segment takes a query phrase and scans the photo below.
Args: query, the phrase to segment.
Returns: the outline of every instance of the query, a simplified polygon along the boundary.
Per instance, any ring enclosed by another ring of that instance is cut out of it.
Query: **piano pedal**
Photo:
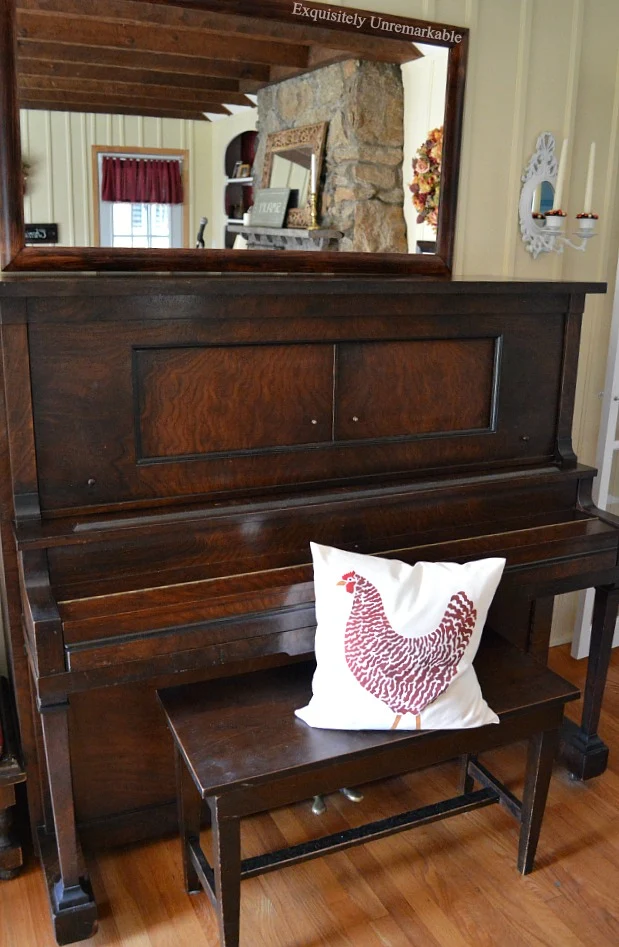
[[[363,801],[364,795],[359,790],[347,788],[343,788],[339,790],[348,800],[357,803]],[[326,810],[326,804],[322,795],[317,795],[313,798],[312,807],[312,813],[316,815],[322,815]]]
[[[353,802],[358,803],[364,799],[364,795],[360,791],[356,789],[347,788],[343,788],[339,790],[346,798]]]
[[[320,795],[316,795],[313,799],[312,806],[312,813],[315,815],[322,815],[326,810],[326,805],[324,801],[324,797]]]

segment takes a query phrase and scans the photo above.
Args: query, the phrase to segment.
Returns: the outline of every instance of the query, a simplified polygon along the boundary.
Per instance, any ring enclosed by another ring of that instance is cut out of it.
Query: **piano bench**
[[[179,821],[186,888],[191,894],[204,889],[217,911],[222,947],[239,947],[240,880],[498,802],[521,823],[517,867],[524,875],[532,870],[565,703],[580,696],[576,688],[503,640],[491,635],[478,654],[475,665],[485,697],[501,719],[498,725],[454,731],[342,731],[312,729],[295,717],[293,711],[308,702],[314,665],[307,663],[159,691],[159,697],[175,742]],[[462,756],[459,794],[444,801],[256,857],[241,859],[240,820],[247,816],[349,787],[409,772]],[[480,752],[525,739],[529,740],[523,800],[519,800],[476,759]],[[204,802],[212,827],[214,866],[210,865],[200,845],[200,829],[204,816]]]

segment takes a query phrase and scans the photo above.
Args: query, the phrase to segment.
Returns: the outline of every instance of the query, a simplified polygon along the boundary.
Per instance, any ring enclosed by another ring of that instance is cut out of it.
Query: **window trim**
[[[181,171],[183,186],[183,223],[182,236],[184,248],[189,248],[190,207],[189,192],[189,149],[174,149],[151,147],[128,147],[92,145],[92,166],[93,230],[92,238],[94,247],[100,247],[100,196],[101,186],[99,170],[99,155],[120,156],[151,156],[155,158],[162,158],[179,159],[181,163]]]

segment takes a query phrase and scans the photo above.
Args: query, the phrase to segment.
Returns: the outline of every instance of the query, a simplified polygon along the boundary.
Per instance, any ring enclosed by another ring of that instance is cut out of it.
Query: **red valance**
[[[102,167],[101,195],[103,201],[120,202],[168,204],[183,204],[183,187],[180,162],[175,160],[124,158],[107,156],[103,158]]]

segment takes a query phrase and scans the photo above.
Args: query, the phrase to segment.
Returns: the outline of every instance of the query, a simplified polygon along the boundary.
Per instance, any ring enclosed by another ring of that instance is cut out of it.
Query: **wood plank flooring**
[[[615,947],[619,942],[619,650],[614,656],[600,732],[611,747],[610,769],[601,777],[584,785],[572,781],[558,768],[553,781],[534,873],[523,879],[516,870],[517,825],[496,806],[242,883],[242,947],[535,947]],[[100,925],[91,947],[216,947],[218,942],[213,913],[205,895],[189,897],[183,893],[180,860],[176,839],[89,856],[89,867],[100,907]],[[247,821],[243,835],[244,853],[250,855],[375,818],[452,794],[456,786],[456,765],[450,764],[366,788],[365,800],[357,806],[338,796],[329,797],[327,814],[313,817],[309,804],[287,808]],[[19,879],[0,883],[0,947],[54,947],[41,873],[33,860]],[[514,790],[520,792],[524,747],[511,747],[486,757]],[[586,663],[572,661],[566,646],[552,650],[551,666],[569,679],[581,684]]]

